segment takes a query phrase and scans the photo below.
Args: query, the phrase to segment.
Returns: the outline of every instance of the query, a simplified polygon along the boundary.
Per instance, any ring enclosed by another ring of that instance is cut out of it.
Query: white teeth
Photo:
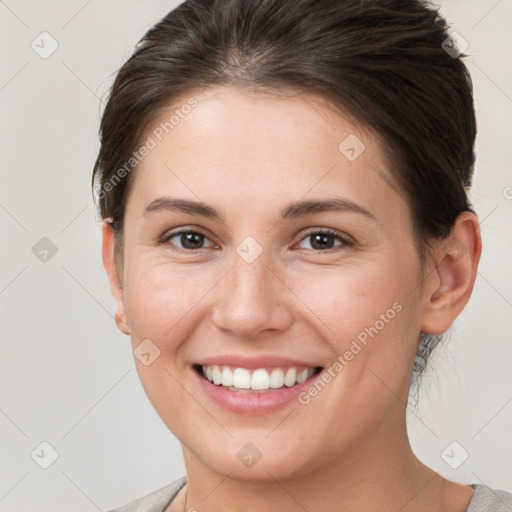
[[[304,369],[299,372],[297,376],[297,382],[300,383],[304,382],[308,377],[308,369]]]
[[[251,389],[256,390],[262,390],[269,389],[270,385],[270,379],[269,375],[267,371],[263,369],[258,369],[253,372],[251,382]]]
[[[217,384],[221,384],[222,380],[222,375],[221,370],[218,365],[213,365],[212,368],[212,375],[214,384],[219,385]]]
[[[284,384],[288,387],[290,387],[296,384],[297,370],[294,368],[289,368],[286,373],[284,377]]]
[[[214,384],[247,392],[256,391],[263,391],[273,389],[279,389],[285,387],[290,387],[303,382],[309,378],[314,374],[316,369],[312,367],[306,368],[298,368],[294,367],[284,368],[275,368],[269,372],[267,369],[262,368],[251,371],[244,368],[233,368],[228,366],[216,365],[206,365],[202,367],[202,373],[208,380]]]
[[[233,375],[233,387],[241,389],[251,389],[251,377],[250,373],[247,369],[241,368],[235,368]]]
[[[284,377],[282,369],[278,368],[273,370],[270,376],[270,387],[274,389],[280,388],[283,387],[284,383]]]
[[[228,387],[233,386],[233,372],[229,367],[225,366],[223,369],[222,374],[222,385]]]

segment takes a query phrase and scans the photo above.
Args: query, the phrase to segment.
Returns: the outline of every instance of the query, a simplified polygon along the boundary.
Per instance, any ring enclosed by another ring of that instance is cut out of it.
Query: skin
[[[366,510],[394,511],[465,511],[473,492],[470,487],[448,481],[423,465],[413,454],[407,436],[405,416],[411,372],[421,333],[444,333],[468,302],[473,286],[481,248],[477,217],[467,211],[459,215],[450,238],[436,242],[426,268],[422,268],[414,240],[410,207],[386,165],[381,141],[367,130],[330,109],[323,99],[310,93],[286,96],[244,92],[233,87],[219,87],[174,98],[173,109],[194,96],[200,103],[145,157],[136,170],[127,201],[122,265],[116,266],[112,230],[105,222],[103,229],[103,260],[117,304],[116,324],[131,337],[133,349],[148,338],[160,349],[160,356],[148,367],[135,359],[140,378],[148,397],[162,419],[181,442],[189,483],[167,510],[229,511]],[[246,416],[222,409],[204,394],[191,367],[198,359],[219,354],[297,356],[314,366],[331,367],[337,355],[346,353],[352,341],[398,301],[402,309],[307,406],[296,402],[270,414]],[[351,211],[324,211],[297,218],[280,220],[280,211],[294,200],[335,197],[347,199],[367,209],[375,218]],[[198,200],[219,210],[224,221],[163,209],[144,214],[146,206],[163,195]],[[349,134],[355,134],[367,147],[355,161],[349,161],[337,148]],[[353,245],[329,236],[332,249],[322,250],[315,246],[308,228],[336,230]],[[205,233],[202,249],[190,251],[181,236],[168,237],[180,227]],[[264,250],[254,262],[248,264],[235,250],[250,235]],[[236,454],[247,441],[256,445],[263,456],[251,469],[242,464]],[[170,116],[168,110],[152,123],[146,135]]]

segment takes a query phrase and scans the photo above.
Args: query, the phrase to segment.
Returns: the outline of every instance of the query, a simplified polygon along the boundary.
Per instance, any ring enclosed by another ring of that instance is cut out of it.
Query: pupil
[[[181,235],[181,241],[184,248],[192,249],[201,248],[203,241],[203,235],[199,233],[187,233]],[[333,237],[331,235],[321,234],[310,235],[313,240],[312,247],[322,250],[332,248]]]
[[[332,238],[334,238],[330,235],[320,234],[314,234],[316,235],[312,235],[313,239],[313,243],[311,244],[313,248],[326,249],[332,248]],[[317,244],[317,247],[314,246]]]
[[[203,241],[203,236],[199,233],[187,233],[181,235],[181,241],[184,248],[191,249],[201,248]]]

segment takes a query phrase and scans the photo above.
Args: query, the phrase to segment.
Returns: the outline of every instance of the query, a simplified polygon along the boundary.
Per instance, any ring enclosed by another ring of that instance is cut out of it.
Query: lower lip
[[[199,381],[200,386],[212,401],[231,411],[242,414],[264,415],[283,408],[296,400],[298,395],[310,386],[312,381],[318,378],[321,372],[316,373],[305,381],[289,388],[285,387],[280,389],[262,393],[248,393],[233,391],[223,386],[214,384],[204,378],[196,371],[192,370]]]

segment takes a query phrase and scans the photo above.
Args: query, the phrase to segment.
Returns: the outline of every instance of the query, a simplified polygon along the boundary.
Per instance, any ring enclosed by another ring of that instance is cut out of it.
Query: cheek
[[[408,294],[411,289],[409,285],[416,275],[416,268],[401,267],[401,272],[392,273],[393,265],[385,269],[369,268],[312,275],[306,280],[296,278],[297,293],[318,318],[315,322],[315,328],[330,346],[335,354],[322,382],[314,382],[298,399],[313,416],[323,417],[326,425],[324,436],[331,435],[333,446],[342,438],[348,445],[358,436],[368,433],[379,423],[390,408],[403,406],[397,396],[407,399],[410,374],[416,351],[415,341],[418,333],[417,305]]]
[[[304,303],[325,326],[323,330],[329,339],[338,341],[343,347],[343,343],[357,336],[367,328],[375,325],[379,331],[384,331],[384,327],[401,323],[401,312],[407,306],[408,310],[412,307],[406,283],[414,281],[415,272],[408,272],[405,268],[399,273],[394,273],[392,268],[375,268],[341,268],[326,272],[311,272],[293,277],[293,290]]]
[[[307,306],[315,323],[315,328],[332,348],[338,363],[333,373],[343,370],[344,376],[340,382],[362,385],[363,381],[370,385],[375,378],[371,371],[383,376],[393,389],[400,387],[402,381],[408,380],[408,374],[416,352],[416,341],[419,330],[419,304],[411,292],[418,280],[419,270],[413,258],[407,263],[397,258],[388,258],[386,264],[366,266],[341,267],[328,272],[324,269],[294,277],[294,291]]]
[[[173,339],[178,340],[178,335],[186,323],[186,317],[193,312],[195,306],[205,297],[212,286],[210,282],[215,276],[213,272],[205,272],[191,266],[181,268],[164,263],[140,262],[127,269],[127,277],[125,285],[125,307],[132,338],[148,337],[161,344],[165,340],[166,345],[173,345]]]
[[[203,300],[218,278],[216,271],[203,271],[196,267],[178,267],[142,258],[128,263],[126,267],[125,296],[125,308],[129,325],[133,350],[144,340],[150,340],[158,349],[158,356],[148,367],[135,358],[136,368],[145,392],[153,406],[173,432],[179,433],[185,422],[172,412],[178,408],[189,411],[189,420],[204,413],[184,390],[183,383],[187,382],[187,367],[183,364],[182,349],[185,341],[192,336],[199,323],[198,316]]]

